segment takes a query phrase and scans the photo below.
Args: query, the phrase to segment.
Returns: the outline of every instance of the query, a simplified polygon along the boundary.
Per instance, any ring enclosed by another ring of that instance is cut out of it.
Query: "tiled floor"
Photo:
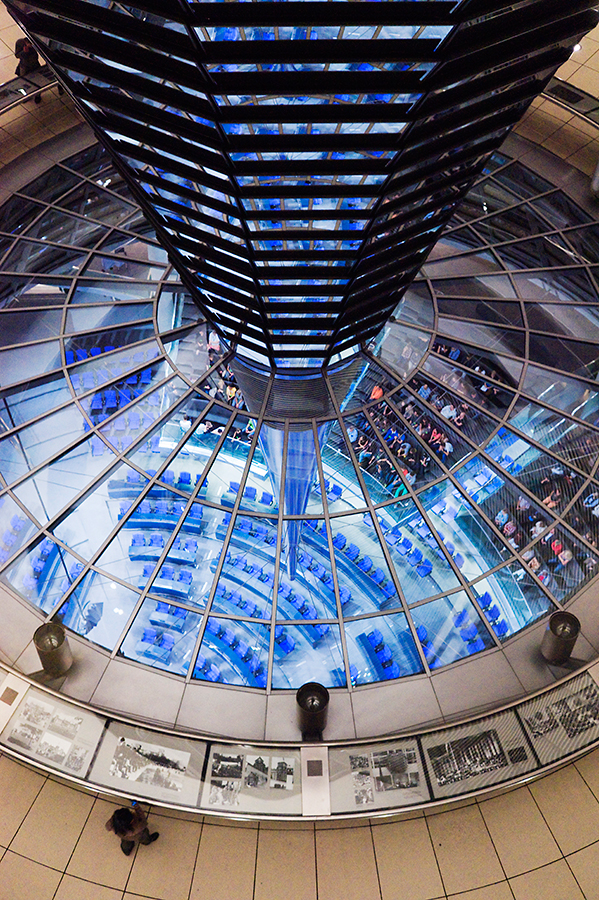
[[[418,814],[402,821],[376,820],[352,827],[343,822],[274,824],[229,822],[161,810],[150,811],[150,825],[161,833],[158,843],[137,848],[129,859],[120,852],[118,840],[103,828],[116,803],[50,779],[0,754],[0,900],[267,900],[552,900],[599,900],[599,750],[533,784],[481,802],[465,802],[448,811],[425,816]]]

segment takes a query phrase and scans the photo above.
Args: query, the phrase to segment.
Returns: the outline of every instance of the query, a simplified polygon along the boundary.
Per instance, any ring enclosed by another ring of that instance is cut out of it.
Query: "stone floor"
[[[528,786],[479,802],[466,801],[452,809],[424,816],[418,812],[401,821],[379,819],[352,826],[343,822],[282,824],[235,822],[151,808],[149,825],[160,832],[160,839],[150,846],[139,846],[129,858],[121,853],[117,839],[103,827],[118,802],[79,790],[37,772],[5,756],[0,756],[0,900],[287,900],[539,900],[599,900],[599,750]]]

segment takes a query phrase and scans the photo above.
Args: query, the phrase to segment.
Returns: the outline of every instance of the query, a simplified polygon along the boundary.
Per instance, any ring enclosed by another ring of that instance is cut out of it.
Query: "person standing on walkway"
[[[27,37],[23,37],[16,41],[15,50],[15,56],[19,61],[16,70],[16,75],[20,77],[25,77],[30,73],[38,70],[41,66],[37,52]],[[41,94],[37,93],[35,97],[36,104],[41,103]]]
[[[147,845],[157,840],[159,836],[158,831],[150,834],[147,823],[147,816],[139,806],[135,805],[131,808],[120,808],[116,810],[106,824],[106,829],[115,833],[121,840],[121,850],[127,857],[131,854],[136,842]]]

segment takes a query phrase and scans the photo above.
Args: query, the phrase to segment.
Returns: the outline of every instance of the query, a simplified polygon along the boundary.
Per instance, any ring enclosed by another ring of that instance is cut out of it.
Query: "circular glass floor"
[[[598,225],[560,190],[506,156],[495,154],[378,340],[313,381],[321,412],[311,419],[285,419],[274,379],[257,415],[246,409],[238,361],[203,319],[104,151],[97,145],[55,166],[0,207],[0,364],[2,395],[0,454],[0,579],[22,598],[114,655],[192,679],[277,691],[315,680],[329,687],[355,687],[430,671],[492,648],[569,601],[597,571],[599,486],[594,479],[599,441],[597,285],[599,245]]]

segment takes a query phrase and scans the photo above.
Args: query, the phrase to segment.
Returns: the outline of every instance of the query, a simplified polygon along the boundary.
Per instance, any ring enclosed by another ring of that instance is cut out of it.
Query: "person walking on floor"
[[[37,52],[27,37],[17,39],[15,47],[15,56],[19,61],[16,70],[16,75],[20,77],[26,77],[28,74],[37,70],[41,67]],[[41,94],[37,93],[35,97],[35,104],[41,103]]]
[[[158,831],[150,834],[147,823],[147,816],[139,806],[135,805],[131,808],[120,808],[116,810],[106,824],[106,829],[115,833],[121,840],[121,850],[127,857],[131,854],[136,842],[147,845],[157,840],[159,836]]]

